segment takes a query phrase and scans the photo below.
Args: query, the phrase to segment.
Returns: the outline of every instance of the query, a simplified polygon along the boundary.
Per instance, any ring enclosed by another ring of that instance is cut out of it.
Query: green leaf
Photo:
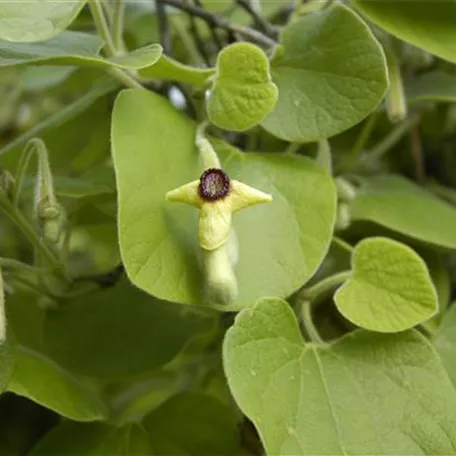
[[[106,418],[108,411],[97,392],[86,383],[70,374],[45,355],[37,351],[18,344],[15,349],[16,362],[13,376],[8,386],[8,390],[40,404],[68,418],[78,421],[87,421],[102,420]]]
[[[74,31],[67,31],[54,38],[42,43],[11,43],[6,41],[0,42],[0,67],[27,65],[71,65],[90,66],[104,68],[114,67],[133,70],[144,68],[154,64],[160,57],[163,48],[158,44],[152,44],[124,55],[105,58],[98,55],[102,42],[98,36]]]
[[[425,338],[413,331],[387,335],[360,330],[350,334],[329,347],[303,343],[295,316],[291,308],[283,301],[271,298],[260,300],[253,308],[245,309],[237,316],[234,326],[228,330],[224,343],[224,365],[232,393],[241,410],[252,420],[260,434],[268,455],[363,455],[372,454],[381,455],[454,454],[456,450],[456,394],[433,348]]]
[[[161,56],[155,64],[141,70],[139,72],[140,77],[145,80],[154,79],[160,79],[176,81],[201,87],[206,86],[209,82],[209,78],[214,75],[215,69],[204,69],[192,67],[181,63],[173,59],[162,54]]]
[[[174,396],[168,400],[156,410],[145,417],[142,424],[149,433],[153,448],[156,454],[174,456],[233,456],[240,455],[239,436],[234,412],[227,406],[212,397],[198,393],[185,392]]]
[[[83,301],[76,299],[60,309],[48,313],[44,328],[44,340],[49,354],[63,366],[76,373],[97,378],[121,378],[148,372],[172,360],[191,338],[197,335],[210,324],[211,320],[189,312],[174,304],[157,301],[124,281],[114,288],[87,296]]]
[[[79,13],[87,0],[29,0],[25,3],[17,0],[3,0],[0,4],[0,39],[16,42],[35,42],[49,39],[57,35],[70,25]]]
[[[431,244],[452,249],[456,249],[456,210],[449,204],[439,199],[407,179],[399,176],[387,175],[370,178],[360,189],[350,205],[352,220],[371,221],[409,237]]]
[[[451,103],[456,102],[456,75],[444,72],[445,71],[438,70],[420,75],[408,84],[407,83],[406,90],[407,98],[410,103],[431,101]]]
[[[456,305],[453,303],[449,309],[445,314],[439,328],[438,333],[434,341],[435,346],[442,360],[443,365],[444,365],[453,384],[456,388]]]
[[[456,62],[456,33],[453,19],[456,15],[456,2],[452,0],[434,0],[430,2],[418,0],[397,1],[393,0],[383,0],[379,2],[367,0],[351,0],[354,4],[367,18],[393,35],[417,47],[421,48],[446,60]]]
[[[217,126],[224,129],[236,131],[244,131],[256,125],[271,111],[277,101],[278,93],[276,85],[271,82],[268,59],[262,49],[249,43],[235,43],[225,48],[218,54],[215,81],[207,105],[207,111],[210,121]]]
[[[29,454],[29,456],[146,456],[151,456],[152,454],[147,434],[138,424],[132,424],[119,428],[113,427],[103,424],[94,423],[90,424],[80,424],[67,421],[62,423],[47,433],[44,437]]]
[[[266,118],[262,124],[269,132],[283,139],[294,142],[312,142],[335,135],[358,123],[370,113],[381,101],[387,88],[387,76],[385,59],[382,49],[365,23],[348,8],[338,2],[330,7],[291,22],[284,28],[281,38],[281,47],[277,51],[271,65],[273,78],[279,89],[279,99],[274,109]]]
[[[195,125],[159,96],[139,90],[128,90],[120,93],[114,108],[112,132],[113,156],[117,177],[119,201],[119,226],[121,253],[129,278],[139,287],[161,299],[188,304],[205,305],[205,283],[199,256],[197,212],[194,208],[165,201],[165,194],[170,190],[198,178],[202,171],[195,145]],[[303,157],[268,154],[244,154],[219,142],[218,151],[224,168],[232,177],[273,195],[273,203],[247,209],[234,216],[233,221],[238,241],[239,260],[235,271],[238,279],[239,296],[237,302],[223,309],[228,310],[239,309],[264,295],[288,296],[311,277],[323,259],[329,247],[335,216],[335,188],[330,176],[313,162]]]
[[[356,245],[352,257],[352,275],[337,291],[334,297],[337,308],[345,318],[362,328],[380,332],[398,332],[412,327],[428,319],[438,311],[438,303],[437,294],[424,261],[409,247],[391,239],[378,237],[365,239]]]

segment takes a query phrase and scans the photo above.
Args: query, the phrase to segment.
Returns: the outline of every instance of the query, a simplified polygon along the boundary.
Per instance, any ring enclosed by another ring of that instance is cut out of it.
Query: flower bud
[[[238,292],[237,280],[234,271],[234,267],[237,260],[237,240],[234,231],[231,231],[228,241],[217,249],[209,251],[203,249],[204,268],[206,275],[208,297],[211,303],[226,305],[231,303],[236,300]]]
[[[338,199],[344,202],[348,202],[352,200],[356,195],[356,189],[351,183],[344,179],[340,177],[339,177],[335,179],[335,182],[337,191]]]
[[[351,222],[351,216],[348,204],[344,203],[345,202],[340,202],[337,209],[336,221],[335,226],[336,230],[344,230],[346,229],[350,226]]]

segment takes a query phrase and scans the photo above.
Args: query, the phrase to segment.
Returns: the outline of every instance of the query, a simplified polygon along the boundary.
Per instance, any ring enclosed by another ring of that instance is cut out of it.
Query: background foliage
[[[456,1],[441,0],[307,0],[14,0],[0,3],[0,455],[155,456],[355,455],[456,455],[456,312],[453,303],[456,278],[456,110]],[[198,211],[165,200],[166,192],[199,178],[205,167],[201,143],[208,139],[230,177],[272,195],[272,202],[234,213],[228,250],[205,251],[198,245]],[[227,303],[213,292],[212,269],[236,288]]]

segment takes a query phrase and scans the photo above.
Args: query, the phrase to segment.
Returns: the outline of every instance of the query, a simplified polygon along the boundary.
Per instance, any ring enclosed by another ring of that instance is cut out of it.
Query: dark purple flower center
[[[228,176],[222,169],[216,168],[210,168],[203,172],[200,178],[199,189],[199,193],[202,199],[209,201],[215,201],[223,198],[228,195],[230,188],[230,180]]]

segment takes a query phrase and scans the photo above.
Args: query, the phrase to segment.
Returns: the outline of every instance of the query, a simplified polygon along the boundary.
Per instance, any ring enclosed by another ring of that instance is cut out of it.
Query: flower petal
[[[199,228],[199,239],[200,245],[203,249],[211,251],[219,247],[225,243],[229,237],[231,225],[231,209],[228,197],[222,200],[213,202],[205,202],[202,206],[200,211]]]
[[[199,184],[199,180],[196,180],[170,191],[166,195],[166,200],[173,202],[180,202],[184,203],[198,207],[202,207],[201,206],[203,202],[199,194],[198,188]]]
[[[268,194],[256,189],[236,180],[231,180],[231,191],[229,197],[232,212],[234,212],[252,205],[263,203],[268,203],[272,201],[272,196]]]

